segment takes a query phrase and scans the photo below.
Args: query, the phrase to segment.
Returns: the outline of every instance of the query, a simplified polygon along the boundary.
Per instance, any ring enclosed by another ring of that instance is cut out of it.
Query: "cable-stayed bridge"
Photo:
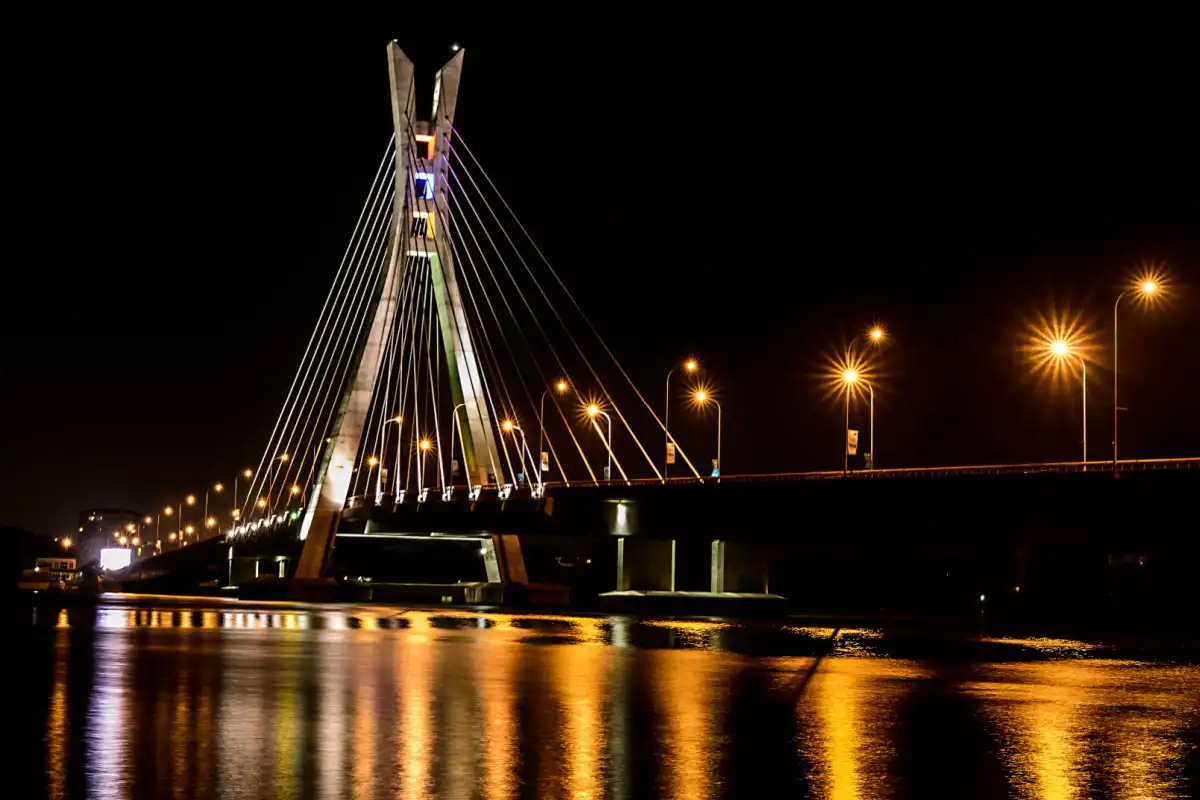
[[[393,41],[388,47],[393,127],[344,254],[228,536],[231,584],[236,582],[234,559],[251,558],[256,576],[266,541],[296,541],[299,557],[279,557],[279,576],[311,581],[326,576],[337,539],[422,537],[431,542],[470,541],[482,556],[488,586],[537,583],[525,561],[535,537],[616,536],[616,589],[675,589],[676,541],[700,540],[711,557],[711,591],[767,592],[767,569],[758,545],[773,538],[772,521],[792,520],[816,495],[798,485],[847,475],[845,471],[780,475],[720,476],[719,453],[711,471],[681,448],[668,431],[666,415],[639,390],[585,312],[588,299],[563,280],[528,232],[454,123],[464,53],[460,51],[436,74],[432,102],[425,107],[416,98],[414,65]],[[1190,459],[1117,465],[1049,464],[926,470],[870,470],[870,478],[1081,473],[1091,484],[1113,471],[1190,469]],[[929,493],[886,489],[890,501]],[[833,512],[805,507],[810,520]]]

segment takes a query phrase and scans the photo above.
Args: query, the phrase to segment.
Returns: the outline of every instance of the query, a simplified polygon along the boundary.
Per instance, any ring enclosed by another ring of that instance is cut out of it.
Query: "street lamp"
[[[605,481],[611,481],[612,455],[612,425],[611,416],[601,409],[597,403],[591,403],[586,408],[586,413],[599,434],[599,429],[595,421],[595,416],[604,416],[608,423],[608,433],[606,443],[606,447],[608,454],[608,461],[605,470]]]
[[[371,486],[371,471],[379,464],[379,460],[376,456],[372,455],[367,458],[368,472],[366,482],[367,489],[369,490]]]
[[[538,462],[539,481],[540,483],[541,463],[541,458],[545,428],[544,421],[544,400],[551,389],[546,389],[542,394],[539,404],[539,439]],[[553,388],[560,396],[565,394],[569,387],[567,381],[563,379],[559,379],[555,384]]]
[[[701,387],[696,390],[693,395],[694,401],[698,407],[702,407],[710,402],[716,406],[718,418],[717,433],[717,449],[716,470],[718,481],[720,480],[720,476],[722,465],[721,457],[722,427],[722,408],[720,404],[708,389]]]
[[[425,458],[432,449],[433,445],[432,441],[427,438],[422,438],[418,443],[418,447],[421,454],[421,458],[419,463],[418,486],[418,492],[424,490],[423,479],[425,468]]]
[[[1082,452],[1083,470],[1087,470],[1087,428],[1086,383],[1087,379],[1086,362],[1073,346],[1071,342],[1064,338],[1056,338],[1048,343],[1049,356],[1057,362],[1062,362],[1070,358],[1077,359],[1081,367],[1082,405]]]
[[[669,389],[671,376],[676,371],[677,367],[672,367],[668,372],[666,378],[666,389],[664,409],[664,419],[663,423],[664,427],[665,442],[664,453],[664,480],[668,475],[669,470],[668,455],[672,441],[669,432],[669,414],[670,396]],[[682,364],[682,368],[689,374],[694,373],[698,370],[698,362],[693,358],[689,358]]]
[[[532,482],[529,478],[524,453],[528,451],[527,443],[523,430],[511,419],[506,419],[501,422],[501,427],[503,431],[511,435],[520,434],[521,438],[521,443],[517,448],[522,471],[525,476],[527,484],[532,488]],[[539,475],[539,488],[542,482],[540,474]],[[530,458],[532,459],[532,455],[530,452]]]
[[[61,541],[61,545],[65,550],[69,550],[73,543],[71,537],[64,537]]]
[[[857,368],[851,366],[843,370],[841,377],[845,399],[845,429],[843,476],[848,475],[849,433],[849,415],[850,397],[861,378],[861,374]]]
[[[1118,310],[1121,299],[1132,291],[1143,304],[1150,305],[1162,294],[1163,282],[1162,276],[1153,272],[1147,272],[1134,282],[1133,286],[1119,293],[1114,303],[1113,314],[1113,468],[1116,472],[1118,460],[1118,365],[1119,344],[1118,329]]]
[[[868,382],[869,396],[869,449],[870,461],[869,468],[874,469],[876,465],[873,431],[874,431],[874,415],[873,382]],[[886,328],[876,323],[867,333],[867,338],[873,345],[881,346],[887,338]]]

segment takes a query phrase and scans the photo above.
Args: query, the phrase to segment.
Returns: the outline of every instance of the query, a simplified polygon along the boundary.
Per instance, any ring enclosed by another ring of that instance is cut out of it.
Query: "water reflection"
[[[1200,668],[1104,659],[1087,643],[1052,640],[972,640],[999,661],[953,665],[892,657],[888,638],[872,628],[851,631],[704,620],[640,621],[635,619],[320,606],[255,608],[217,605],[202,608],[106,606],[92,611],[43,614],[45,658],[48,680],[36,717],[11,719],[14,730],[44,730],[44,765],[19,797],[342,798],[689,798],[771,796],[779,788],[795,796],[858,800],[904,796],[903,787],[938,786],[946,796],[1066,799],[1087,797],[1162,798],[1187,796],[1200,712]],[[995,743],[973,750],[969,770],[944,770],[946,749],[974,741]]]

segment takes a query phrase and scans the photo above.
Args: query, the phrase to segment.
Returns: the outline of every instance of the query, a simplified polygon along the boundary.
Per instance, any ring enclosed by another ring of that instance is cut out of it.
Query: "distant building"
[[[101,549],[128,545],[133,546],[135,537],[140,540],[144,535],[143,515],[133,510],[113,508],[84,509],[78,513],[78,529],[74,537],[74,550],[78,556],[81,564],[91,564],[99,561]],[[122,536],[126,538],[126,542],[120,542]]]

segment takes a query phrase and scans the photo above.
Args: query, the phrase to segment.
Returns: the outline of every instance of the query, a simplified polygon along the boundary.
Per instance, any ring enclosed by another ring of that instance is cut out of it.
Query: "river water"
[[[774,797],[857,798],[1173,798],[1200,794],[1200,667],[1181,661],[1151,660],[1101,644],[1064,640],[914,635],[897,628],[822,628],[797,621],[650,620],[355,606],[111,599],[88,608],[26,607],[11,614],[3,702],[8,768],[0,796],[26,798],[642,798]]]

